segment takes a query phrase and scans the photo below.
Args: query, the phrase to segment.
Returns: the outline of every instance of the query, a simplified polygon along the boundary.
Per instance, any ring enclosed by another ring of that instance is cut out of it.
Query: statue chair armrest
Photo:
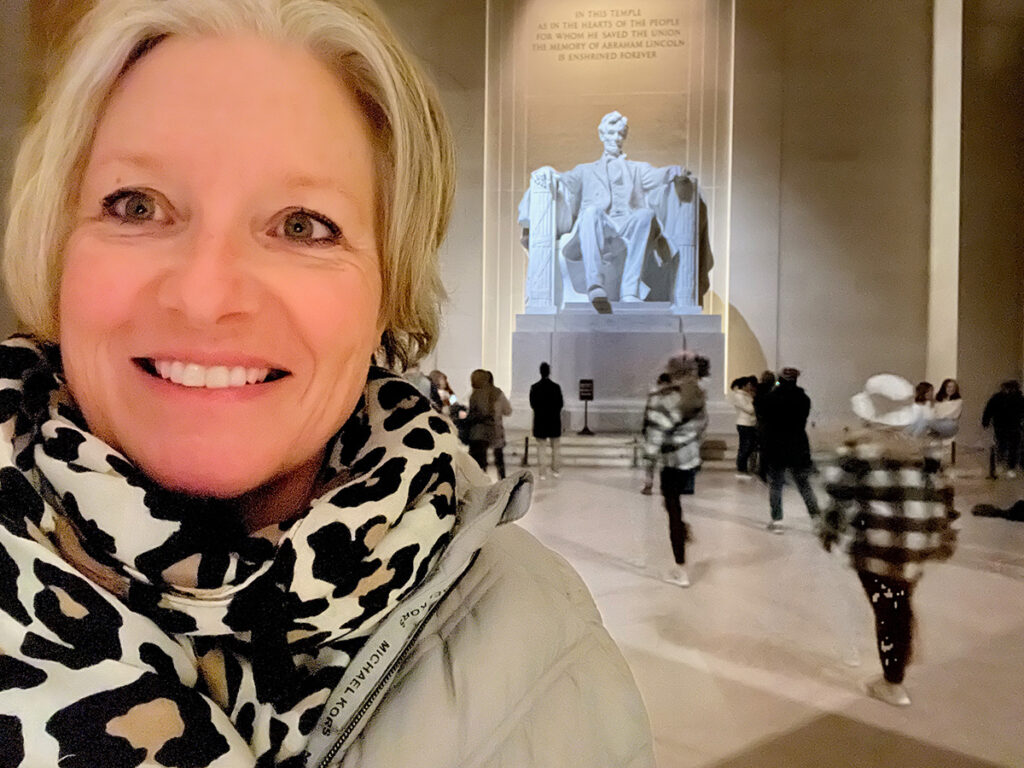
[[[646,194],[646,202],[655,213],[663,236],[670,246],[675,256],[686,247],[694,245],[699,232],[698,226],[699,200],[698,187],[695,176],[686,174],[665,185],[652,190]]]

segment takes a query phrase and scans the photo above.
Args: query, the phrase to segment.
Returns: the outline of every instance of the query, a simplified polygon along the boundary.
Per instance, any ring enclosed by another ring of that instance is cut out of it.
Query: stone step
[[[618,434],[584,436],[567,434],[560,438],[559,452],[562,463],[571,466],[617,466],[621,467],[638,466],[642,463],[642,448],[640,435]],[[536,446],[533,438],[520,431],[508,431],[506,435],[505,457],[509,465],[520,465],[527,439],[529,440],[529,451],[530,466],[536,462]],[[731,458],[725,442],[721,437],[713,436],[705,439],[702,445],[702,458],[706,461],[721,461]]]
[[[575,433],[564,433],[560,440],[560,460],[565,466],[594,467],[633,467],[642,465],[641,435],[628,433],[611,433],[582,436]],[[712,434],[705,437],[701,451],[704,468],[734,471],[737,445],[734,434]],[[505,456],[509,466],[521,466],[525,439],[529,437],[529,466],[535,466],[537,457],[534,439],[526,430],[506,430]],[[988,460],[988,452],[972,446],[963,446],[956,451],[961,465],[980,466]],[[816,464],[821,465],[833,460],[834,452],[827,441],[817,441],[823,444],[812,447],[812,458]],[[943,462],[950,465],[957,464],[947,445],[942,458]]]

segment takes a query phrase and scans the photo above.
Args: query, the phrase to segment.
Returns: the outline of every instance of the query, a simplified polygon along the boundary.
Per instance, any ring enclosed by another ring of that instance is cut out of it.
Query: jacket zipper
[[[350,734],[359,723],[367,710],[375,700],[381,691],[395,674],[408,654],[426,622],[418,626],[408,643],[385,674],[380,680],[351,719],[346,727],[339,735],[335,743],[327,753],[317,768],[328,768]]]
[[[344,745],[352,731],[357,727],[365,714],[382,690],[386,688],[391,679],[403,665],[404,661],[414,647],[415,643],[432,616],[434,611],[449,595],[454,588],[458,585],[465,574],[474,564],[479,552],[473,554],[468,564],[440,598],[433,605],[429,616],[426,616],[409,637],[406,644],[387,671],[381,678],[340,734],[334,744],[316,768],[329,768],[334,758]]]

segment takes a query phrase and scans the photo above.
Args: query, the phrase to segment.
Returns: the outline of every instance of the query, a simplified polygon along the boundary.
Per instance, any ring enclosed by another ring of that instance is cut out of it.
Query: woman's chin
[[[283,463],[280,459],[242,450],[243,446],[236,443],[226,444],[214,444],[208,441],[195,441],[188,444],[175,444],[170,440],[157,445],[124,446],[127,457],[152,480],[163,489],[195,496],[226,499],[242,496],[261,487],[280,474]]]
[[[238,501],[238,509],[247,519],[252,530],[291,518],[307,506],[313,493],[315,480],[322,462],[322,451],[297,463],[288,461],[280,455],[254,455],[240,451],[178,452],[174,455],[138,456],[134,462],[148,477],[163,489],[196,497]],[[229,455],[237,460],[228,462]]]
[[[146,475],[163,489],[198,497],[225,499],[237,498],[257,490],[268,482],[271,478],[255,477],[251,470],[247,472],[217,471],[217,468],[205,462],[202,466],[196,464],[170,467],[164,466],[150,468],[143,465],[139,465]]]

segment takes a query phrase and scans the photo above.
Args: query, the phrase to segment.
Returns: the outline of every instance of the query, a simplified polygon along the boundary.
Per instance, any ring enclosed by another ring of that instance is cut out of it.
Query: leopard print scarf
[[[18,336],[0,345],[0,568],[0,612],[13,616],[22,628],[16,656],[5,657],[48,711],[16,720],[27,749],[45,749],[30,764],[136,765],[146,760],[168,765],[302,765],[305,742],[323,703],[368,634],[426,575],[451,537],[456,517],[456,458],[461,451],[448,421],[436,415],[412,385],[374,367],[356,410],[328,445],[319,483],[328,490],[295,519],[249,534],[223,502],[186,496],[159,488],[124,457],[92,435],[64,389],[57,347]],[[182,734],[154,747],[154,717]],[[0,683],[0,741],[8,706]],[[9,642],[0,632],[0,648],[10,654]]]

